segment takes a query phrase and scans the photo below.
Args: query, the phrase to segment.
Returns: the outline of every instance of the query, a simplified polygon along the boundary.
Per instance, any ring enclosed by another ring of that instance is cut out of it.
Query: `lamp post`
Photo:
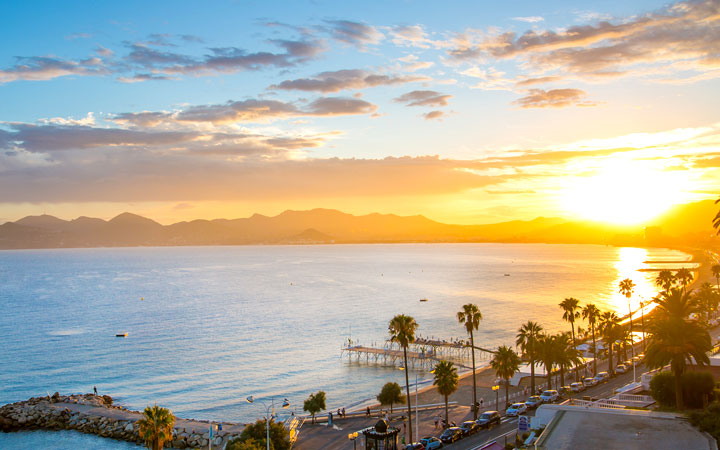
[[[419,433],[418,400],[418,376],[416,372],[415,377],[415,401],[416,399],[415,412],[416,417],[415,420],[415,436],[419,438]],[[405,367],[400,366],[398,370],[405,370]],[[430,372],[434,374],[434,370]]]
[[[494,385],[493,387],[492,385],[492,390],[496,392],[496,411],[500,412],[499,411],[499,390],[500,386],[498,385]]]
[[[640,301],[641,313],[642,337],[642,343],[643,355],[645,351],[645,343],[646,331],[644,323],[644,307],[648,305],[651,302],[646,302],[642,300]]]
[[[353,449],[355,450],[356,448],[356,440],[358,436],[358,432],[348,433],[348,437],[353,443]]]
[[[269,431],[270,409],[274,409],[274,399],[271,398],[271,403],[268,407],[264,402],[260,402],[266,409],[266,417],[265,415],[266,423],[266,436],[267,450],[270,450],[270,435]],[[290,402],[285,398],[282,404],[282,408],[286,409],[290,406]],[[253,395],[246,397],[246,401],[251,404],[255,402]]]

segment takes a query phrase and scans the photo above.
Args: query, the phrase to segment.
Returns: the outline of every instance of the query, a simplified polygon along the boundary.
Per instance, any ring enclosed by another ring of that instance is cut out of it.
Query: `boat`
[[[511,275],[509,273],[505,273],[504,276],[508,277]]]
[[[430,301],[426,298],[423,298],[418,301],[422,302],[426,302]]]
[[[120,333],[116,334],[116,337],[123,337],[123,338],[128,336],[128,332],[123,332],[125,333]]]

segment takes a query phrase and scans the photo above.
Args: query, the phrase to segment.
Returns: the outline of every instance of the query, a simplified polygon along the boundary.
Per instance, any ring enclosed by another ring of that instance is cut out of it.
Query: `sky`
[[[404,1],[298,1],[10,2],[4,5],[0,52],[0,223],[45,212],[68,220],[82,215],[108,219],[127,210],[166,224],[184,220],[246,217],[256,213],[274,215],[288,209],[334,208],[353,214],[381,213],[420,214],[445,223],[488,223],[542,216],[643,224],[674,204],[719,197],[720,188],[720,1],[575,1]]]

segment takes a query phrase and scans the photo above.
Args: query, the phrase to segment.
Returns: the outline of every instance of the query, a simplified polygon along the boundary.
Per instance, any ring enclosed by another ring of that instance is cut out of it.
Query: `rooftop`
[[[717,450],[717,445],[709,435],[702,433],[691,425],[682,417],[674,414],[632,410],[610,410],[561,405],[547,405],[542,407],[546,413],[556,410],[554,416],[536,443],[536,449],[570,450],[574,449],[597,450],[612,448],[621,448],[625,450],[646,450],[650,447],[654,450],[675,450],[679,448]]]

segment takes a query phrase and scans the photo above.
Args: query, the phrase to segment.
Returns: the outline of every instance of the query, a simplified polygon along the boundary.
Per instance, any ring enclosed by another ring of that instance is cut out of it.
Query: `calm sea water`
[[[475,339],[479,346],[493,347],[514,342],[515,330],[526,320],[536,320],[552,331],[567,328],[557,304],[568,296],[624,312],[628,302],[616,292],[619,279],[633,277],[640,295],[654,296],[653,273],[637,272],[645,260],[688,260],[690,256],[676,251],[581,245],[505,244],[410,244],[398,245],[265,246],[0,251],[0,405],[58,391],[62,393],[90,392],[93,387],[135,410],[154,403],[171,408],[178,417],[249,422],[265,412],[260,406],[245,403],[245,396],[287,398],[299,414],[309,393],[324,389],[331,409],[374,397],[386,381],[403,381],[402,371],[351,363],[340,354],[347,337],[366,345],[386,340],[388,321],[397,313],[411,314],[419,324],[419,334],[450,339],[465,336],[454,315],[465,302],[478,303],[484,318]],[[17,441],[42,443],[44,448],[72,448],[49,444],[41,432],[11,436],[0,434],[0,448],[24,448]],[[120,448],[124,444],[112,443],[102,448]],[[115,338],[119,332],[129,332],[128,338]]]

